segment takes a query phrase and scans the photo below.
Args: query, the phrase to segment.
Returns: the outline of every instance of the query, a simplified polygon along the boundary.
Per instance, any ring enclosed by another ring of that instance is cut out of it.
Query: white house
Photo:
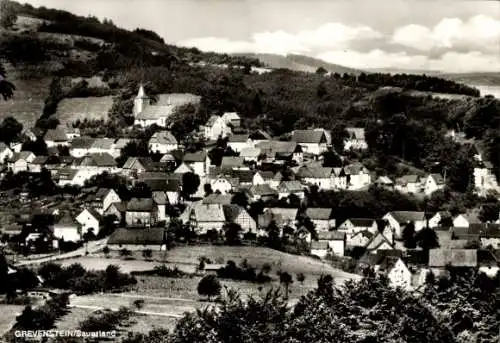
[[[316,231],[328,231],[334,228],[336,223],[333,214],[333,209],[329,208],[318,208],[308,207],[305,213],[308,218],[314,223]]]
[[[229,178],[222,175],[210,180],[210,185],[212,189],[213,192],[219,192],[222,194],[228,194],[232,192],[233,188],[233,184]]]
[[[443,226],[442,222],[446,219],[452,220],[451,214],[447,211],[439,211],[433,216],[429,219],[429,226],[430,228],[434,228],[438,227]]]
[[[414,211],[394,211],[386,214],[382,219],[387,220],[389,226],[393,232],[395,239],[401,239],[404,228],[410,223],[414,225],[415,231],[419,231],[427,225],[426,220],[424,212]]]
[[[257,163],[259,159],[259,156],[261,156],[261,149],[259,148],[245,148],[240,151],[240,157],[242,157],[243,158],[245,162],[253,162]]]
[[[367,168],[364,167],[361,163],[357,162],[358,163],[353,163],[344,167],[343,169],[348,181],[348,185],[347,186],[349,190],[358,190],[369,186],[371,182],[371,176]]]
[[[258,171],[254,174],[252,184],[255,185],[262,185],[266,184],[270,186],[271,188],[276,189],[277,189],[281,181],[281,173],[275,173],[271,171]]]
[[[25,171],[29,171],[29,167],[31,163],[37,157],[32,152],[28,151],[22,151],[19,153],[14,153],[13,155],[10,159],[8,165],[9,169],[11,169],[13,173],[16,173]]]
[[[324,167],[308,167],[304,166],[299,168],[295,176],[300,179],[304,183],[308,185],[313,185],[317,186],[321,190],[329,190],[334,189],[334,174],[332,168]]]
[[[419,176],[417,175],[406,175],[396,179],[395,188],[395,190],[402,192],[400,193],[405,193],[414,194],[419,193],[421,190],[421,181]]]
[[[75,219],[80,224],[82,237],[86,232],[91,232],[95,235],[98,235],[100,227],[100,223],[101,215],[94,210],[89,208],[85,208]]]
[[[487,195],[488,191],[495,190],[499,191],[499,187],[497,179],[495,175],[492,171],[493,165],[489,162],[479,162],[474,168],[473,174],[474,180],[475,190],[478,195],[483,196]]]
[[[339,225],[337,229],[344,232],[348,235],[348,238],[354,234],[358,232],[366,230],[374,234],[378,231],[377,223],[375,219],[365,218],[349,218],[344,221],[341,225]]]
[[[360,128],[348,127],[346,129],[347,133],[347,137],[344,141],[344,151],[353,150],[364,150],[368,149],[368,145],[365,138],[365,128]]]
[[[44,137],[44,140],[48,148],[59,146],[68,146],[69,144],[69,139],[65,128],[61,126],[59,126],[54,129],[48,129]]]
[[[285,198],[290,196],[292,194],[296,196],[300,199],[304,199],[305,195],[305,186],[299,181],[295,180],[293,181],[282,181],[279,185],[277,189],[279,195],[279,199]]]
[[[219,138],[224,138],[231,134],[231,129],[226,122],[222,117],[214,115],[209,118],[209,119],[204,127],[204,135],[205,139],[212,140],[216,140]]]
[[[443,177],[439,174],[430,174],[425,178],[424,185],[424,191],[425,195],[429,196],[433,194],[435,191],[439,190],[444,189],[445,185],[445,181]]]
[[[456,216],[453,220],[453,226],[456,227],[468,227],[472,224],[477,224],[481,223],[481,222],[475,213],[468,213],[464,214],[460,214]]]
[[[234,134],[229,137],[227,144],[232,150],[238,153],[245,149],[251,148],[255,147],[254,146],[252,139],[250,139],[249,134]]]
[[[65,213],[54,225],[53,232],[55,238],[60,239],[71,242],[76,242],[80,241],[81,237],[81,233],[79,225],[69,213]]]
[[[222,119],[229,125],[230,125],[235,128],[237,128],[241,126],[241,119],[239,115],[235,112],[227,112],[222,115]]]
[[[79,137],[72,140],[71,144],[69,149],[70,155],[76,158],[80,158],[85,156],[90,153],[90,150],[96,139],[94,138],[88,137],[82,136],[84,137]]]
[[[400,257],[396,256],[381,255],[377,254],[378,255],[373,255],[375,260],[374,263],[374,271],[378,273],[385,274],[389,281],[389,285],[394,288],[400,288],[407,291],[412,289],[412,281],[413,277],[411,272],[406,264]]]
[[[292,133],[292,141],[295,142],[301,146],[304,153],[307,153],[315,155],[319,155],[328,150],[328,141],[326,132],[322,129],[316,129],[312,130],[297,130]]]
[[[206,234],[210,230],[221,231],[225,223],[225,216],[222,204],[206,204],[198,202],[187,207],[180,217],[183,223],[191,225],[195,229],[198,234]]]
[[[148,143],[149,150],[154,153],[166,154],[171,151],[178,149],[179,145],[177,140],[170,131],[160,131],[153,134]]]
[[[201,177],[207,176],[209,170],[210,164],[210,159],[206,151],[200,151],[193,153],[186,153],[183,159],[184,163],[193,170],[193,172]]]
[[[4,163],[8,160],[13,157],[14,153],[5,143],[1,142],[0,143],[0,163]]]
[[[324,258],[329,255],[344,256],[345,252],[346,240],[345,233],[340,232],[336,231],[319,231],[318,234],[318,241],[311,241],[311,255],[317,256],[321,258]]]

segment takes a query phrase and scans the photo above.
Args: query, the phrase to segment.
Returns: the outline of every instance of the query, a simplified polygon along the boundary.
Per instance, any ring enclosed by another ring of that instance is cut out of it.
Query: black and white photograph
[[[500,343],[500,0],[461,0],[0,0],[0,343]]]

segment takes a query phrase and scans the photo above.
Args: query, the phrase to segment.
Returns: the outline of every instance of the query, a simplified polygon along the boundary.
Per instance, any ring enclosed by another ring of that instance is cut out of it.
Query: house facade
[[[231,134],[231,129],[223,118],[219,116],[215,116],[210,117],[208,121],[204,127],[204,135],[205,139],[210,140],[216,140],[219,138],[224,138]]]
[[[389,226],[394,233],[394,239],[402,239],[402,234],[405,227],[409,224],[413,224],[416,232],[420,231],[420,230],[426,226],[426,220],[424,212],[412,211],[394,211],[386,214],[382,219],[387,220]]]
[[[153,134],[148,143],[148,147],[151,152],[156,153],[165,154],[177,149],[178,149],[179,145],[177,140],[170,131],[160,131]]]
[[[441,175],[439,174],[430,174],[425,178],[424,183],[424,191],[425,195],[429,196],[436,192],[436,191],[444,189],[445,185],[445,181]]]
[[[297,130],[292,133],[292,141],[295,142],[301,146],[304,153],[308,153],[314,155],[320,155],[328,150],[328,140],[324,129],[314,129],[312,130]]]
[[[158,217],[158,209],[153,199],[145,198],[144,199],[132,198],[127,205],[125,220],[128,226],[143,227],[149,227],[153,226],[157,223]]]
[[[99,235],[100,223],[101,215],[95,211],[91,209],[85,209],[74,219],[79,223],[81,228],[80,232],[82,236],[91,231],[94,235]]]
[[[347,137],[344,141],[344,151],[355,150],[364,150],[368,149],[368,145],[365,138],[365,128],[359,128],[350,127],[346,128],[347,133]]]

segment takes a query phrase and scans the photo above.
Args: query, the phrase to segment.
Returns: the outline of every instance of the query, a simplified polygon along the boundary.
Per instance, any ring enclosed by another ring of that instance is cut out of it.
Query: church
[[[173,114],[177,108],[188,104],[198,105],[201,101],[201,97],[193,94],[185,93],[158,94],[155,104],[145,91],[143,85],[141,85],[137,95],[134,100],[133,115],[135,119],[133,124],[144,128],[155,124],[161,127],[167,127],[167,119]]]

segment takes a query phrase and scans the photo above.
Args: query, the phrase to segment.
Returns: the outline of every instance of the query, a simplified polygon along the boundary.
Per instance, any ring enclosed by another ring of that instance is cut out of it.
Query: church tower
[[[144,111],[146,107],[150,104],[150,100],[148,96],[146,94],[143,85],[141,84],[137,95],[134,100],[134,105],[133,114],[135,118],[138,114],[139,114]]]

